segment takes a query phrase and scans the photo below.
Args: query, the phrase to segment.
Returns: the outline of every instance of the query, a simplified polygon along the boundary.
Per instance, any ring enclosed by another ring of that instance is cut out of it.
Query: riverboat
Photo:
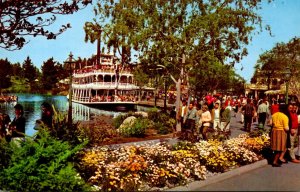
[[[147,87],[141,87],[137,86],[133,76],[133,71],[136,66],[132,64],[133,65],[122,66],[115,57],[111,54],[101,54],[100,63],[74,70],[72,77],[72,101],[76,103],[80,103],[85,105],[106,107],[111,108],[123,109],[132,108],[136,105],[139,99],[139,92],[141,91],[143,95],[152,94],[155,88]]]

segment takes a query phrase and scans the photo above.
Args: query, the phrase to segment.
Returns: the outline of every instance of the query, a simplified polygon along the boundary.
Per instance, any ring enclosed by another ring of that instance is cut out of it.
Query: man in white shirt
[[[220,130],[220,111],[219,104],[217,101],[214,106],[214,109],[212,109],[212,114],[211,112],[213,127],[216,132],[219,128]]]

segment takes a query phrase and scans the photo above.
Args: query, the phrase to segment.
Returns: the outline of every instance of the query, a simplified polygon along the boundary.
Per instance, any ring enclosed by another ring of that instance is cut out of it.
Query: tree
[[[255,67],[256,69],[255,78],[266,78],[266,83],[268,87],[268,90],[270,90],[272,81],[272,79],[278,77],[282,77],[282,75],[281,71],[286,65],[286,63],[284,57],[286,51],[285,50],[285,44],[283,43],[277,43],[275,47],[272,49],[265,52],[260,55]]]
[[[50,90],[55,87],[57,82],[58,82],[58,75],[56,66],[56,62],[54,61],[53,57],[44,62],[41,68],[42,70],[42,75],[41,79],[44,91],[45,90]]]
[[[12,66],[10,62],[6,59],[5,60],[1,59],[0,60],[0,92],[1,94],[1,90],[5,88],[8,88],[11,84],[10,80],[10,76],[12,72]]]
[[[20,63],[14,63],[16,64],[12,64],[12,74],[13,76],[17,76],[21,77],[22,75],[22,68]]]
[[[105,31],[112,34],[110,39],[115,42],[119,42],[128,49],[135,49],[139,54],[141,63],[145,63],[149,65],[163,65],[176,84],[177,92],[176,108],[179,112],[179,105],[181,94],[181,83],[185,82],[189,90],[189,80],[191,76],[199,66],[207,64],[214,64],[217,59],[221,64],[230,63],[231,67],[236,62],[240,61],[243,56],[247,55],[247,51],[245,47],[249,42],[253,33],[257,28],[261,28],[261,18],[256,11],[259,9],[261,0],[224,0],[218,1],[214,0],[200,1],[186,0],[180,1],[172,0],[168,1],[152,0],[138,1],[140,0],[124,1],[105,0],[98,4],[98,13],[99,18],[109,20],[108,24],[103,27]]]
[[[37,78],[38,75],[37,70],[38,70],[33,64],[29,56],[25,59],[25,60],[22,65],[23,73],[23,77],[27,79],[29,83],[30,83],[34,82]]]
[[[142,68],[140,67],[142,66],[138,66],[133,72],[135,82],[137,82],[137,86],[139,86],[139,102],[141,99],[141,91],[142,87],[146,85],[149,81],[149,76],[145,73],[144,72]]]
[[[291,76],[290,83],[289,81],[290,87],[289,92],[292,94],[296,95],[299,100],[300,96],[300,80],[299,82],[300,76],[300,38],[295,37],[288,42],[287,47],[287,55],[288,59],[284,60],[287,62],[287,66],[289,66],[292,73]]]
[[[19,0],[1,0],[0,3],[1,10],[0,11],[0,47],[8,50],[12,50],[21,49],[25,45],[27,41],[24,36],[44,36],[48,39],[55,39],[57,35],[61,34],[67,29],[71,27],[70,24],[62,25],[60,29],[56,32],[48,31],[47,27],[53,24],[56,19],[56,15],[63,15],[72,14],[87,6],[92,0],[73,0],[70,2],[58,0],[33,0],[29,1]]]
[[[284,83],[285,79],[285,73],[286,67],[289,67],[291,72],[291,77],[289,83],[289,94],[293,94],[300,98],[300,81],[299,83],[300,75],[300,38],[294,36],[289,42],[285,43],[284,42],[278,43],[271,49],[261,54],[256,66],[256,72],[253,77],[253,79],[260,77],[267,78],[268,85],[270,82],[268,79],[275,78],[280,78]]]
[[[85,42],[91,41],[89,42],[94,43],[96,40],[97,42],[97,62],[98,66],[100,64],[101,44],[101,38],[102,28],[98,23],[86,22],[84,28],[85,34]]]

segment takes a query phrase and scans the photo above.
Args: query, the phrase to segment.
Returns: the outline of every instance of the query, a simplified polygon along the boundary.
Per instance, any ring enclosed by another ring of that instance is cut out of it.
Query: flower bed
[[[202,141],[194,144],[187,142],[180,142],[172,146],[162,143],[153,145],[135,146],[124,146],[117,149],[109,149],[104,147],[100,148],[95,148],[87,150],[83,153],[79,164],[83,177],[87,179],[95,188],[95,190],[113,191],[127,191],[148,190],[164,187],[173,187],[177,185],[183,185],[192,180],[204,180],[209,172],[216,172],[221,173],[236,167],[252,163],[263,158],[263,149],[269,146],[269,138],[267,134],[252,138],[245,134],[238,137],[222,142],[214,140]]]

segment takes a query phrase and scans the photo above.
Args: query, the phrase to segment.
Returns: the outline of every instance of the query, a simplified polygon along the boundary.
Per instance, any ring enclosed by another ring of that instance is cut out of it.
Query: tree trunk
[[[97,41],[97,65],[100,65],[100,59],[101,55],[100,57],[101,53],[101,34],[100,32],[100,36]]]

